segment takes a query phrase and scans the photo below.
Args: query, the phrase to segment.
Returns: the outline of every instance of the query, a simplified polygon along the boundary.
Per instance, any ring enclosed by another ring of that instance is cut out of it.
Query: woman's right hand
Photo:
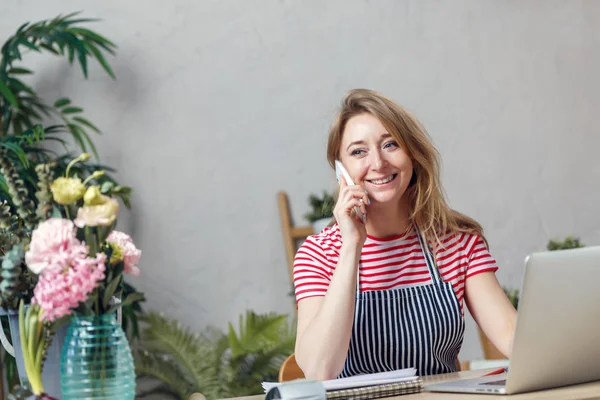
[[[366,192],[361,186],[357,185],[348,186],[343,176],[340,179],[340,189],[338,199],[333,211],[334,216],[338,224],[342,238],[344,243],[362,246],[366,239],[366,222],[367,212],[366,205],[370,202]],[[354,210],[354,207],[359,207],[364,217],[361,219]]]

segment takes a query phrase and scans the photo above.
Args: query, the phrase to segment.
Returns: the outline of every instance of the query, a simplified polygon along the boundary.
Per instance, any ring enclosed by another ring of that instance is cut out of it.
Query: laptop
[[[575,249],[533,253],[526,258],[520,298],[518,315],[512,354],[507,372],[500,374],[450,382],[425,385],[424,391],[493,394],[513,394],[540,390],[600,380],[600,246]]]

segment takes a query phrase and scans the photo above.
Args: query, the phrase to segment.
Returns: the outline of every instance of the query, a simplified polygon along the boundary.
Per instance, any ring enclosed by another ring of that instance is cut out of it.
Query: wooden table
[[[494,395],[472,394],[455,394],[449,393],[423,392],[415,394],[405,395],[386,398],[386,399],[409,400],[455,400],[459,399],[474,400],[498,400],[502,399],[513,400],[535,400],[539,399],[556,400],[591,400],[595,399],[600,400],[600,381],[595,382],[546,390],[514,395]],[[472,378],[480,376],[495,369],[494,367],[489,369],[474,370],[423,377],[424,384],[437,383],[459,379]],[[260,400],[264,399],[265,395],[258,395],[254,396],[240,397],[231,400]]]

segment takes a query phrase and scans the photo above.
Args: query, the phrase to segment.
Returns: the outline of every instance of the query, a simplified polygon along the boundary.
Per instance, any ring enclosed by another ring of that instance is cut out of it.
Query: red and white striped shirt
[[[399,289],[432,283],[423,253],[414,228],[410,233],[390,238],[380,239],[368,235],[363,247],[359,264],[360,291]],[[316,296],[325,296],[337,264],[342,241],[338,225],[323,229],[319,234],[309,236],[299,249],[295,256],[293,274],[296,298],[297,302],[305,298]],[[464,233],[444,235],[440,239],[444,246],[436,252],[436,263],[443,280],[451,283],[462,310],[464,302],[465,279],[483,272],[495,272],[498,268],[496,262],[487,249],[481,236]]]

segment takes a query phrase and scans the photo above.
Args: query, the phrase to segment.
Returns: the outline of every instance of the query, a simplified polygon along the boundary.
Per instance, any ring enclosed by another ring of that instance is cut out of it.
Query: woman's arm
[[[347,356],[354,314],[355,304],[356,278],[360,253],[360,247],[342,245],[338,262],[326,295],[318,297],[312,297],[301,300],[298,304],[298,312],[297,337],[295,349],[295,356],[298,364],[308,379],[326,380],[335,378],[341,373]]]
[[[516,323],[517,313],[515,309],[502,288],[493,272],[483,272],[467,278],[465,284],[465,300],[468,308],[475,321],[489,339],[506,357],[510,358],[512,351],[512,344]]]
[[[356,185],[348,186],[343,176],[340,180],[340,193],[333,213],[340,230],[342,241],[337,263],[325,296],[306,298],[298,302],[298,319],[295,354],[297,362],[307,378],[321,380],[333,379],[341,373],[347,356],[353,322],[355,305],[356,279],[362,248],[366,238],[366,228],[363,220],[359,220],[353,208],[358,206],[366,216],[366,205],[369,201],[363,188]]]

